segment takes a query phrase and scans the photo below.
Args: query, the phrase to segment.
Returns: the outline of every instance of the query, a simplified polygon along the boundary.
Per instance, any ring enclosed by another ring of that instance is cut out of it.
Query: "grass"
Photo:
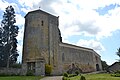
[[[80,80],[80,77],[82,76],[77,76],[73,77],[68,77],[67,80]],[[64,79],[66,80],[66,78]]]
[[[112,74],[90,74],[86,75],[85,73],[84,77],[85,75],[86,80],[120,80],[120,77],[114,77],[110,75]]]
[[[0,77],[0,80],[39,80],[43,77],[37,76],[8,76],[4,77]]]
[[[110,75],[112,74],[83,74],[81,75],[85,76],[86,80],[120,80],[120,77],[114,77]],[[76,76],[74,77],[70,77],[66,79],[68,80],[80,80],[80,76]]]

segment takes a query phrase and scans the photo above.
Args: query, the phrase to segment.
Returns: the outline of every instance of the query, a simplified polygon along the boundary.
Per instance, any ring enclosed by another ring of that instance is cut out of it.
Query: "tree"
[[[18,28],[19,30],[18,26],[14,25],[16,23],[15,16],[15,12],[13,7],[12,6],[8,6],[5,11],[3,17],[3,19],[1,23],[3,23],[1,25],[3,29],[2,35],[3,33],[2,38],[2,42],[4,46],[3,45],[4,49],[2,50],[5,50],[1,53],[4,53],[5,57],[5,60],[7,57],[7,68],[11,65],[17,61],[17,57],[19,56],[17,52],[17,39],[16,38],[18,34]]]
[[[3,37],[3,30],[1,26],[0,29],[0,67],[2,67],[6,66],[7,62],[6,64],[7,61],[6,54],[4,54],[4,50]]]
[[[120,58],[120,48],[118,48],[116,53]]]
[[[107,61],[101,61],[102,66],[103,70],[107,70],[107,69],[109,65],[105,62]]]

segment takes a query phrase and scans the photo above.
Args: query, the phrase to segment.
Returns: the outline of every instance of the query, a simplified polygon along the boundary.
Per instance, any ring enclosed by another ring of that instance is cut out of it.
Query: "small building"
[[[59,17],[53,15],[41,10],[36,10],[34,11],[28,12],[25,17],[25,23],[24,36],[23,47],[22,64],[23,74],[25,74],[29,71],[31,70],[33,71],[35,75],[44,75],[45,69],[45,64],[48,64],[52,66],[52,75],[58,75],[63,74],[63,73],[68,71],[73,73],[73,71],[78,70],[82,72],[91,72],[98,71],[102,70],[101,62],[101,58],[99,54],[98,54],[92,49],[79,46],[73,45],[67,43],[63,43],[62,40],[61,33],[59,29]]]
[[[116,62],[114,63],[110,66],[107,68],[107,71],[111,72],[115,72],[119,70],[120,70],[120,62]]]

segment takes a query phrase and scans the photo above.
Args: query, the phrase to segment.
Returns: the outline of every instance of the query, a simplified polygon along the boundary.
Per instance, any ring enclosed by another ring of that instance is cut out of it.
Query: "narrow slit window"
[[[42,22],[41,20],[41,26],[45,25],[44,24],[43,20]]]

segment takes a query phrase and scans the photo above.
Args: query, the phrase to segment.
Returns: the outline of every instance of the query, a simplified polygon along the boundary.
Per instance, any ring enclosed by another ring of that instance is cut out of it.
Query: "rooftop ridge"
[[[81,48],[90,50],[94,50],[93,49],[85,47],[79,46],[72,44],[62,42],[62,44],[64,44],[72,46]]]
[[[46,14],[49,15],[56,17],[60,17],[58,16],[56,16],[51,13],[45,11],[40,9],[36,9],[38,10],[33,10],[28,12],[24,17],[26,17],[28,14],[36,12],[41,12]]]

